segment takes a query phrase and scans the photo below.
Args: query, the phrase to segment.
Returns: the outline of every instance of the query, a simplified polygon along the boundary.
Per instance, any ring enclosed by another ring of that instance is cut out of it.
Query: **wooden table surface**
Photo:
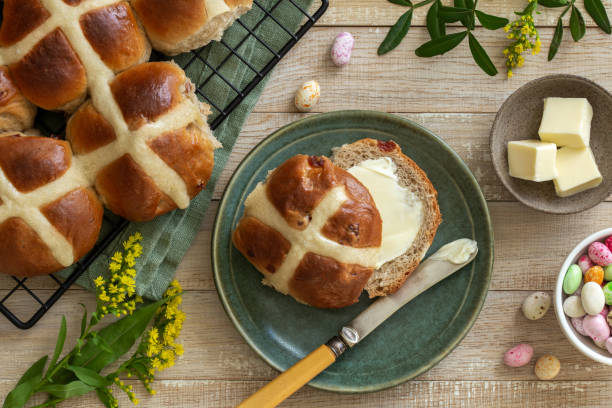
[[[518,204],[503,187],[492,169],[488,146],[489,132],[496,111],[508,95],[526,82],[547,74],[566,73],[582,75],[612,90],[612,37],[602,33],[585,13],[588,31],[581,43],[574,43],[567,28],[560,51],[553,63],[546,62],[547,49],[559,9],[545,9],[537,19],[543,43],[542,54],[528,57],[526,65],[511,81],[504,78],[502,50],[508,42],[502,31],[491,32],[477,27],[476,34],[500,70],[499,76],[490,79],[473,62],[466,43],[443,57],[425,60],[414,56],[414,49],[427,40],[423,8],[416,12],[409,35],[395,51],[378,58],[376,49],[403,9],[384,0],[333,0],[325,16],[278,66],[238,140],[200,232],[176,275],[186,289],[183,306],[188,316],[182,338],[186,353],[176,366],[160,374],[155,397],[149,397],[138,387],[142,407],[232,407],[278,374],[253,352],[227,319],[214,288],[210,263],[210,235],[219,197],[235,167],[255,144],[278,128],[305,115],[297,113],[292,103],[294,90],[305,80],[316,79],[321,84],[322,96],[317,113],[343,109],[368,109],[397,113],[431,129],[455,149],[472,170],[486,195],[494,224],[496,260],[490,290],[479,319],[462,343],[442,362],[415,380],[378,393],[345,396],[305,387],[282,405],[286,407],[323,407],[488,406],[520,407],[527,406],[609,406],[612,395],[612,368],[594,362],[579,354],[562,335],[552,310],[540,321],[527,321],[520,312],[520,303],[533,290],[551,291],[564,256],[582,237],[612,224],[612,202],[606,202],[582,214],[562,216],[544,215]],[[69,317],[69,339],[76,337],[81,302],[94,309],[94,295],[74,286],[34,328],[24,333],[0,317],[0,399],[5,396],[25,369],[43,354],[51,354],[62,313]],[[502,364],[503,351],[520,341],[533,344],[536,357],[549,352],[561,359],[561,374],[553,381],[539,382],[533,373],[533,364],[512,370]],[[357,40],[350,65],[338,70],[329,59],[329,46],[339,31],[350,31]],[[480,2],[479,8],[509,17],[526,3],[519,0],[490,0]],[[68,407],[99,406],[94,395],[62,405]],[[11,307],[25,312],[29,309],[28,302],[14,301]],[[0,292],[12,286],[10,278],[0,278]],[[50,293],[43,281],[34,281],[40,294]],[[611,1],[603,0],[610,13]],[[124,398],[122,406],[131,405]]]

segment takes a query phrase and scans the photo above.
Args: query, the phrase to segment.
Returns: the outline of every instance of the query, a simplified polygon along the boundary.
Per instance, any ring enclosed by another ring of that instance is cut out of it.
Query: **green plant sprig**
[[[548,53],[548,61],[554,59],[562,42],[563,36],[563,18],[569,11],[570,15],[569,24],[571,34],[574,41],[577,42],[583,38],[586,32],[586,26],[582,14],[578,8],[575,0],[537,0],[535,7],[539,4],[548,8],[564,8],[557,19],[556,26]],[[605,8],[601,0],[584,0],[584,5],[585,9],[601,30],[608,34],[612,34],[612,28]]]
[[[67,399],[95,391],[104,405],[109,408],[119,407],[111,389],[115,385],[124,392],[135,405],[138,401],[130,385],[126,385],[119,377],[124,375],[128,377],[137,376],[149,393],[154,394],[151,384],[155,373],[173,365],[177,355],[183,355],[182,346],[174,342],[180,333],[185,316],[180,309],[182,291],[177,281],[172,282],[161,300],[136,309],[136,304],[143,302],[135,292],[135,260],[142,254],[141,235],[136,234],[123,243],[124,253],[116,252],[109,266],[110,274],[107,280],[102,277],[96,279],[97,308],[90,316],[83,304],[84,312],[80,323],[81,329],[75,347],[60,359],[66,339],[67,331],[66,317],[62,317],[59,333],[52,357],[44,356],[32,365],[24,374],[15,387],[6,397],[2,408],[22,408],[36,393],[46,393],[49,399],[33,408],[54,407]],[[102,375],[102,371],[128,353],[139,338],[140,342],[136,352],[113,371]],[[98,330],[97,326],[109,315],[121,318]]]
[[[440,0],[428,0],[413,5],[409,0],[388,0],[393,3],[411,8],[402,15],[394,26],[390,30],[378,49],[379,56],[385,54],[399,45],[408,32],[410,27],[414,9],[431,4],[426,17],[427,27],[431,40],[418,47],[415,51],[417,56],[426,58],[441,55],[455,48],[467,37],[470,50],[475,61],[484,72],[491,76],[495,76],[498,72],[485,49],[481,45],[474,34],[475,24],[477,18],[484,28],[491,30],[496,30],[508,25],[508,19],[485,13],[477,9],[478,0],[454,0],[453,7],[443,5]],[[446,34],[446,25],[454,22],[459,22],[467,29],[458,33]]]

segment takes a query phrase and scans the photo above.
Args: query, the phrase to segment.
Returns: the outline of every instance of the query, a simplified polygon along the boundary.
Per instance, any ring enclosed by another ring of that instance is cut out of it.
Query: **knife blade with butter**
[[[476,241],[464,238],[452,242],[443,246],[435,253],[420,264],[398,291],[388,296],[380,298],[374,302],[349,323],[341,328],[339,335],[334,337],[294,365],[240,404],[238,408],[270,408],[275,407],[336,361],[348,348],[352,348],[398,310],[417,296],[470,263],[476,257],[478,250]]]

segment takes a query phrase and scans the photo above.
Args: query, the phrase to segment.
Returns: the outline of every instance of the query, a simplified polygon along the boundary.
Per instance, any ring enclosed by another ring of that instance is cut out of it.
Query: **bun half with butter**
[[[246,200],[244,214],[233,234],[234,245],[264,276],[263,283],[293,297],[300,302],[322,308],[341,308],[357,302],[364,288],[371,297],[388,295],[397,290],[421,261],[432,242],[441,220],[436,192],[426,175],[414,162],[401,153],[401,149],[393,142],[381,142],[371,139],[364,139],[335,149],[332,158],[298,155],[288,160],[269,174],[265,182],[259,184]]]

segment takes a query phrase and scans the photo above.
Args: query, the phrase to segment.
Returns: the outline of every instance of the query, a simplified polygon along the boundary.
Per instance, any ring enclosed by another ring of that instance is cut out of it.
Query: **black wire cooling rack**
[[[235,34],[232,41],[224,39],[201,49],[177,56],[174,60],[185,70],[196,86],[196,92],[199,98],[211,106],[212,112],[209,118],[210,127],[215,130],[294,46],[325,12],[328,6],[328,0],[317,0],[315,6],[320,5],[312,14],[296,0],[278,0],[267,6],[263,4],[263,0],[254,0],[252,10],[235,23],[243,33],[237,40]],[[15,282],[15,286],[4,294],[0,293],[0,310],[17,328],[26,329],[33,327],[127,226],[129,222],[107,211],[99,241],[89,254],[73,266],[69,275],[64,279],[56,275],[34,278],[12,278]],[[35,126],[48,136],[62,137],[65,129],[65,118],[55,113],[40,110]],[[302,25],[294,32],[285,27],[286,22],[280,16],[285,8],[296,8],[302,16]],[[272,46],[269,41],[269,35],[281,35],[288,38],[281,48]],[[31,309],[23,317],[22,313],[18,316],[11,310],[18,306],[22,309],[24,304],[30,305]],[[214,55],[219,59],[211,63],[207,57],[212,47],[216,47]],[[168,60],[166,56],[154,52],[151,60]],[[242,70],[242,81],[238,82],[231,77],[238,70]],[[245,54],[246,49],[250,50],[249,56]],[[209,92],[214,86],[215,92]]]

